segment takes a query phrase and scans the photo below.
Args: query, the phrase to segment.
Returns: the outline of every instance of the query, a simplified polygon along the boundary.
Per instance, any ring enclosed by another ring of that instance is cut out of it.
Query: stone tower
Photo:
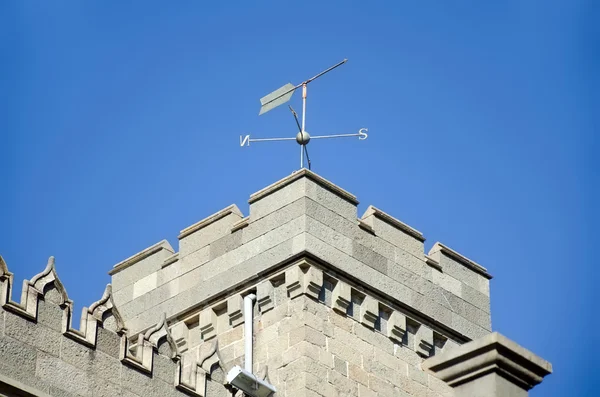
[[[247,218],[234,204],[181,231],[178,253],[164,240],[112,267],[112,281],[99,301],[84,309],[79,328],[71,323],[72,304],[51,260],[43,272],[23,284],[20,304],[11,300],[12,275],[0,258],[0,396],[154,396],[187,395],[207,397],[242,395],[242,391],[227,382],[227,374],[233,367],[247,365],[245,350],[251,341],[251,374],[276,388],[275,397],[308,396],[386,396],[524,396],[552,370],[550,364],[491,330],[489,274],[485,268],[438,242],[426,255],[423,234],[371,205],[361,218],[357,217],[357,197],[304,168],[250,196]],[[244,310],[244,299],[254,301],[249,311]],[[254,332],[245,334],[245,320]]]

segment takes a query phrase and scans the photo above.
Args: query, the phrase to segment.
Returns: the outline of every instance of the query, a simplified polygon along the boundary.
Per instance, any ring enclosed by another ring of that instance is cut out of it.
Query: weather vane
[[[291,106],[289,107],[295,119],[298,130],[296,137],[272,138],[251,138],[250,135],[240,136],[240,147],[249,146],[251,142],[282,141],[295,140],[301,146],[300,157],[300,168],[304,168],[304,157],[306,156],[308,167],[310,170],[311,164],[307,149],[307,145],[311,139],[341,138],[344,137],[358,137],[360,141],[368,138],[368,128],[361,128],[357,133],[351,134],[341,134],[312,136],[305,130],[306,114],[307,85],[319,77],[342,65],[348,61],[345,58],[344,60],[309,79],[297,85],[289,83],[276,90],[260,99],[261,107],[259,116],[290,100],[295,90],[302,87],[302,97],[303,101],[302,114],[302,123],[300,124],[297,114]]]

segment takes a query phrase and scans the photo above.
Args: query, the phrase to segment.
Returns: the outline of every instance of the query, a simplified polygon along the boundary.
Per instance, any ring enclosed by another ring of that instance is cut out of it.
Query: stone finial
[[[212,371],[215,366],[221,367],[221,359],[218,350],[218,340],[208,342],[210,344],[208,349],[201,353],[199,352],[197,357],[193,354],[187,354],[179,361],[175,381],[175,386],[186,393],[199,397],[206,397],[207,377]]]
[[[69,299],[65,289],[56,272],[54,257],[50,257],[44,270],[32,278],[31,281],[24,280],[22,290],[20,303],[12,301],[11,296],[13,279],[13,275],[9,270],[4,260],[0,259],[0,291],[2,295],[0,298],[0,303],[6,309],[18,314],[31,320],[36,320],[38,313],[38,300],[40,295],[44,296],[47,300],[57,303],[66,313],[72,308],[72,301]]]
[[[105,289],[101,299],[93,303],[89,308],[85,307],[82,310],[79,329],[73,329],[72,324],[71,307],[70,305],[64,309],[63,322],[62,326],[63,334],[73,339],[77,340],[90,347],[94,347],[96,343],[96,339],[98,323],[101,323],[106,328],[120,334],[124,333],[126,330],[124,322],[120,314],[114,304],[112,297],[112,289],[109,283]],[[110,314],[114,322],[108,326],[108,320]]]
[[[4,305],[10,300],[11,292],[11,288],[13,277],[13,273],[10,272],[6,263],[0,254],[0,305]]]
[[[51,255],[48,260],[46,268],[43,271],[32,278],[29,283],[40,295],[45,295],[47,291],[47,287],[51,284],[55,288],[59,295],[54,298],[59,305],[63,305],[69,301],[67,293],[57,274],[55,267],[55,258]]]
[[[552,365],[500,334],[494,332],[474,341],[465,344],[425,360],[422,364],[422,368],[431,373],[454,388],[454,396],[459,397],[465,397],[475,395],[483,397],[494,397],[505,396],[526,397],[529,390],[541,382],[543,378],[552,372]]]
[[[166,315],[167,314],[163,313],[158,323],[153,327],[137,336],[137,341],[132,347],[126,334],[121,335],[120,358],[122,362],[139,370],[148,374],[152,373],[154,358],[154,354],[155,350],[159,349],[162,341],[166,341],[171,350],[170,357],[179,360],[180,356],[174,341],[167,326]]]
[[[177,346],[175,342],[167,325],[166,314],[167,313],[163,313],[160,320],[154,327],[150,329],[145,333],[144,338],[146,340],[155,348],[160,352],[162,343],[166,342],[170,350],[166,355],[173,359],[180,356]]]
[[[111,314],[115,322],[113,332],[120,333],[126,330],[124,321],[114,302],[112,291],[112,284],[107,284],[107,285],[101,299],[93,303],[88,309],[88,313],[103,324],[106,329],[106,324],[104,324],[108,314]]]

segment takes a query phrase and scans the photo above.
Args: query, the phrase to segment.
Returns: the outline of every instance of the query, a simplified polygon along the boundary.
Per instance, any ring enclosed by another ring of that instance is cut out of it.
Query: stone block
[[[307,180],[305,187],[306,191],[305,195],[317,203],[327,208],[341,216],[354,222],[357,218],[357,210],[356,206],[358,202],[356,199],[346,192],[346,197],[342,197],[338,192],[335,193],[328,189],[323,187],[323,185],[318,183],[313,180]]]
[[[107,380],[95,377],[92,377],[91,381],[92,397],[111,397],[118,396],[127,397],[127,395],[123,393],[121,386],[117,384],[120,383],[120,379],[116,380],[112,382]]]
[[[13,338],[32,346],[51,355],[59,357],[59,350],[62,334],[41,324],[37,324],[21,317],[10,313],[6,313],[4,335]]]
[[[352,255],[353,251],[353,243],[352,239],[341,233],[331,228],[317,220],[307,215],[306,232],[311,234],[319,239],[349,255]]]
[[[239,209],[233,205],[222,210],[187,228],[181,231],[179,238],[179,249],[180,258],[184,258],[191,253],[212,243],[224,236],[231,234],[231,227],[243,217]]]
[[[418,366],[423,360],[416,352],[407,346],[399,345],[395,345],[394,350],[394,355],[409,365]]]
[[[239,326],[229,330],[218,335],[219,346],[224,347],[236,342],[243,338],[243,326]]]
[[[327,379],[336,389],[340,395],[345,396],[356,396],[358,392],[358,383],[334,370],[327,370]]]
[[[342,281],[338,280],[335,285],[332,294],[332,308],[336,311],[343,315],[346,315],[349,306],[351,302],[351,286]]]
[[[212,308],[208,308],[199,313],[199,328],[202,340],[209,340],[216,337],[217,318],[216,314]]]
[[[161,380],[168,383],[172,383],[177,367],[176,363],[168,357],[161,355],[155,355],[153,361],[153,365],[152,376]]]
[[[210,260],[214,259],[228,252],[232,251],[237,248],[242,244],[242,232],[236,232],[224,236],[216,240],[210,244]]]
[[[395,246],[394,248],[394,254],[393,263],[394,264],[390,263],[390,267],[395,266],[400,266],[414,273],[427,280],[432,281],[433,279],[433,271],[432,267],[427,264],[425,256],[421,253],[420,255],[415,255]]]
[[[133,285],[133,293],[132,298],[135,299],[140,296],[156,288],[157,284],[157,271],[144,277],[137,281]]]
[[[38,353],[36,361],[36,368],[35,375],[50,385],[76,395],[87,396],[91,395],[91,380],[84,370],[65,362],[57,357],[42,353]]]
[[[378,397],[378,394],[374,391],[368,388],[368,386],[363,384],[359,384],[358,387],[358,397]]]
[[[395,246],[404,250],[418,257],[424,254],[424,249],[423,243],[425,239],[421,233],[413,228],[383,212],[371,206],[370,206],[361,219],[372,227],[375,231],[376,235],[391,243]]]
[[[336,356],[334,356],[334,370],[347,377],[348,375],[348,362],[339,358]]]
[[[274,289],[273,285],[270,280],[264,280],[257,285],[257,292],[256,292],[258,308],[261,313],[264,313],[274,308]]]
[[[483,293],[489,293],[489,280],[491,277],[483,267],[440,243],[435,243],[428,255],[439,262],[443,272],[449,275],[467,285],[478,290]]]
[[[264,217],[253,220],[248,225],[243,231],[242,243],[246,243],[279,227],[305,214],[306,202],[307,198],[303,197],[281,208],[277,211],[270,213]]]
[[[271,187],[268,187],[259,192],[253,194],[250,199],[250,207],[249,211],[250,215],[250,221],[253,222],[288,205],[306,196],[305,189],[305,179],[301,178],[281,187],[276,190],[272,190],[266,194],[262,194]]]
[[[110,356],[115,358],[119,358],[120,342],[120,336],[113,332],[102,327],[103,326],[98,326],[97,330],[96,343],[96,350],[104,353]]]
[[[190,253],[184,257],[180,257],[180,275],[184,275],[188,274],[193,270],[197,269],[206,263],[210,260],[210,246],[205,246],[195,251]]]
[[[227,299],[227,311],[229,319],[229,323],[232,327],[236,327],[244,322],[243,313],[243,299],[241,295],[236,294]]]
[[[395,389],[393,384],[386,380],[384,380],[372,374],[369,374],[369,388],[377,393],[378,396],[385,397],[396,397],[397,393]]]
[[[361,305],[360,310],[360,320],[362,324],[371,329],[374,329],[379,317],[379,302],[370,296],[366,296]]]
[[[165,259],[174,253],[170,245],[166,241],[162,241],[137,254],[115,266],[109,273],[112,277],[111,282],[112,288],[115,293],[125,287],[147,276],[160,270]]]
[[[476,339],[484,336],[489,334],[489,330],[487,330],[469,321],[463,317],[455,313],[452,313],[452,328],[461,334],[466,336],[472,339]]]
[[[366,371],[362,368],[361,367],[351,363],[347,363],[348,369],[348,377],[365,386],[368,386],[368,372]]]
[[[63,322],[63,310],[58,304],[40,299],[38,302],[37,318],[37,322],[57,332],[62,332]]]
[[[310,327],[306,326],[301,326],[289,332],[289,345],[292,346],[303,341],[306,341],[314,345],[321,346],[326,346],[326,338],[324,334]]]
[[[385,335],[379,332],[367,327],[361,326],[356,326],[354,329],[355,333],[358,337],[374,347],[376,347],[391,354],[393,353],[394,349],[394,343]]]
[[[394,310],[391,314],[387,324],[387,335],[390,339],[396,343],[401,344],[403,343],[405,335],[407,331],[406,318],[402,313],[395,311]]]
[[[116,305],[120,306],[119,307],[119,308],[123,305],[127,304],[128,302],[132,301],[133,297],[133,284],[128,284],[130,285],[125,286],[119,290],[115,291],[113,291],[113,299]]]
[[[100,351],[89,348],[79,343],[68,338],[63,338],[60,349],[60,358],[65,362],[70,364],[76,368],[92,373],[96,376],[115,381],[119,379],[120,373],[121,363],[119,359],[108,355]]]
[[[422,357],[427,358],[431,356],[433,349],[433,331],[429,328],[424,325],[420,325],[417,329],[414,340],[414,345],[413,350]]]
[[[0,336],[0,374],[4,375],[16,380],[27,380],[35,377],[35,371],[36,349],[24,343],[8,337],[4,337]]]
[[[385,257],[367,248],[353,240],[352,245],[352,256],[359,261],[371,267],[384,275],[388,275],[388,259]]]
[[[328,352],[332,354],[333,356],[337,356],[342,359],[348,362],[358,366],[362,366],[362,357],[361,353],[354,349],[354,346],[347,344],[338,340],[339,339],[328,338],[327,343]]]
[[[432,273],[432,279],[433,283],[448,291],[457,296],[460,297],[462,296],[462,290],[463,284],[458,280],[447,274],[434,269]]]
[[[377,363],[385,366],[391,369],[396,373],[401,376],[408,376],[408,370],[409,364],[404,361],[399,357],[395,355],[376,347],[373,352],[372,358],[370,361],[365,358],[365,364],[371,363]],[[368,370],[370,367],[367,365],[363,366]]]
[[[467,302],[482,310],[487,313],[490,313],[490,296],[483,293],[478,290],[467,285],[463,285],[462,292],[462,298]]]
[[[162,285],[176,278],[181,275],[180,271],[182,262],[183,261],[177,260],[167,266],[160,269],[157,273],[157,285]]]

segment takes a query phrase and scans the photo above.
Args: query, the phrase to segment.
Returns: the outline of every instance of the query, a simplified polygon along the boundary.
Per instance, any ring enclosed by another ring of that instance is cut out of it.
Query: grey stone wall
[[[412,316],[395,303],[353,283],[311,260],[299,259],[247,289],[216,302],[171,325],[171,332],[186,363],[183,370],[185,377],[196,362],[196,358],[205,356],[204,351],[218,346],[218,355],[226,371],[236,365],[243,366],[245,336],[240,314],[243,315],[242,296],[248,293],[255,293],[257,297],[254,313],[254,373],[272,383],[277,389],[277,396],[402,396],[429,397],[452,396],[452,390],[438,379],[420,370],[423,360],[459,346],[445,331]]]
[[[168,330],[165,316],[143,335],[139,335],[134,341],[130,340],[122,318],[115,307],[110,284],[100,300],[83,310],[79,329],[74,329],[71,323],[72,303],[57,275],[52,257],[44,271],[23,284],[21,303],[11,300],[13,281],[13,276],[0,256],[0,396],[54,396],[59,397],[82,396],[117,396],[139,397],[195,395],[215,397],[229,395],[223,385],[222,370],[219,365],[214,366],[214,358],[209,357],[204,361],[211,362],[211,367],[206,370],[198,368],[196,381],[191,389],[180,378],[181,367],[180,357]],[[210,395],[205,390],[213,390]]]

